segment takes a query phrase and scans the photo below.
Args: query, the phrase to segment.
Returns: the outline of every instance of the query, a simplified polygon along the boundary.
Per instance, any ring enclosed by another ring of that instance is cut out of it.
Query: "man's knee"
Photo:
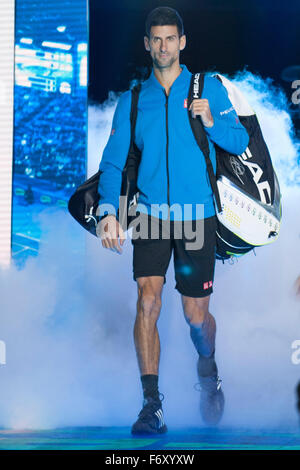
[[[209,296],[202,298],[196,298],[184,296],[182,294],[182,301],[185,319],[189,325],[199,325],[203,323],[209,312],[208,313],[209,300]]]
[[[149,317],[158,318],[161,308],[161,296],[164,278],[160,276],[151,277],[145,277],[137,278],[138,288],[138,314]]]

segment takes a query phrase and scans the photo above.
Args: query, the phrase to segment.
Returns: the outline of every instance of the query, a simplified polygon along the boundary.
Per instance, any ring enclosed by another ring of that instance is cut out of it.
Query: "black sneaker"
[[[200,412],[204,423],[210,426],[215,426],[220,422],[223,415],[225,401],[223,392],[221,386],[221,379],[216,374],[209,376],[201,376],[199,372],[199,360],[198,363],[198,368],[197,366],[200,389]]]
[[[133,424],[131,431],[132,434],[161,434],[167,432],[167,427],[164,422],[164,418],[162,409],[162,405],[160,399],[156,399],[149,397],[145,400],[144,398],[143,407],[138,416],[138,420]]]

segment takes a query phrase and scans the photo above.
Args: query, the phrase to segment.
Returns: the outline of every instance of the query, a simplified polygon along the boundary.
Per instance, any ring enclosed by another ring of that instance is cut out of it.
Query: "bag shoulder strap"
[[[207,136],[203,127],[203,123],[199,115],[196,119],[192,117],[192,113],[189,109],[190,105],[194,99],[200,99],[202,95],[204,83],[204,73],[197,73],[192,75],[190,85],[188,99],[188,114],[191,127],[195,138],[198,145],[204,156],[207,168],[209,179],[215,199],[216,204],[218,212],[221,212],[222,210],[219,193],[217,185],[217,181],[214,172],[211,160],[209,154],[209,146]]]
[[[126,172],[129,167],[135,165],[137,157],[137,150],[136,146],[134,142],[135,135],[135,131],[137,116],[137,108],[140,90],[141,90],[141,83],[131,89],[131,98],[130,121],[130,144],[128,153],[125,165],[122,172]]]
[[[130,113],[131,133],[131,143],[130,148],[133,144],[134,140],[135,129],[137,117],[137,108],[140,90],[141,90],[141,84],[137,84],[131,91],[131,109]]]

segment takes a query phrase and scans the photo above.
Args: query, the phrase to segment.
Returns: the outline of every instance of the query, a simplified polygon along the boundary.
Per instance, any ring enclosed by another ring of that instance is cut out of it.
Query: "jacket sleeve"
[[[239,120],[236,112],[230,100],[229,101],[227,90],[219,80],[214,77],[210,77],[213,92],[212,94],[212,99],[208,99],[214,122],[213,126],[209,128],[204,126],[206,132],[212,141],[225,150],[231,153],[239,155],[245,151],[249,142],[249,136],[246,130]]]
[[[111,211],[108,206],[105,206],[105,212],[116,214],[119,207],[119,198],[121,190],[122,178],[122,173],[127,159],[130,143],[130,135],[131,131],[130,126],[131,90],[129,90],[122,94],[118,102],[113,118],[110,136],[108,141],[104,149],[100,163],[99,168],[102,172],[99,181],[98,190],[100,197],[100,204],[104,209],[104,204],[113,206]]]

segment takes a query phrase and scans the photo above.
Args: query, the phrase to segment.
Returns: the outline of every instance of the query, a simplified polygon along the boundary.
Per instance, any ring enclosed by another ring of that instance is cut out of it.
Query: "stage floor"
[[[173,449],[180,450],[300,450],[300,430],[282,432],[265,430],[227,429],[196,428],[190,429],[172,429],[164,436],[131,437],[130,428],[126,427],[73,427],[48,430],[12,430],[4,429],[0,430],[0,450],[7,450],[98,450],[169,450]]]

